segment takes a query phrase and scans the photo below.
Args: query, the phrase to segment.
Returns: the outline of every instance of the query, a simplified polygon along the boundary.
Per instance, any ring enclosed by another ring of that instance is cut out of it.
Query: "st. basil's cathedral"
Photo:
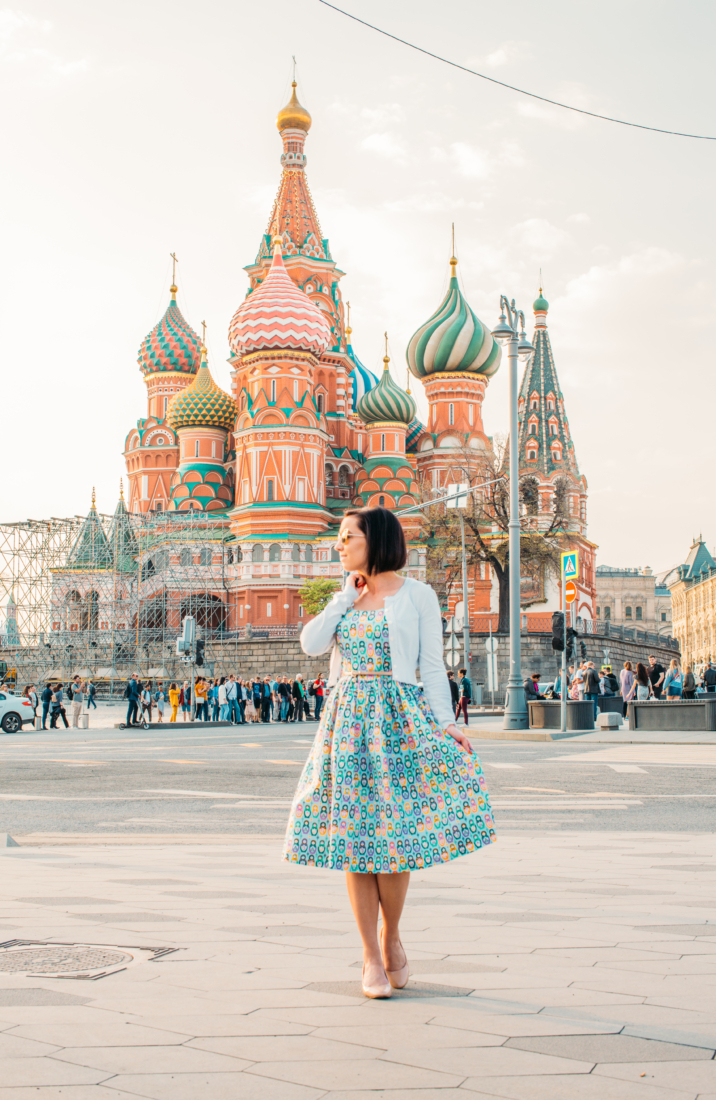
[[[437,310],[412,336],[406,352],[410,373],[423,384],[430,408],[426,426],[417,419],[414,398],[393,380],[387,350],[380,379],[362,364],[354,349],[340,287],[342,275],[324,238],[307,182],[305,145],[312,117],[298,101],[295,81],[290,101],[276,119],[283,145],[281,184],[254,262],[247,267],[250,288],[229,324],[231,396],[214,383],[203,342],[180,311],[174,282],[167,311],[141,344],[138,362],[149,393],[147,413],[128,434],[124,451],[129,481],[129,513],[202,512],[223,521],[233,550],[215,597],[224,604],[224,629],[298,624],[303,614],[297,591],[307,577],[342,577],[334,542],[346,506],[381,505],[401,511],[459,477],[465,453],[491,450],[482,422],[482,405],[489,380],[500,367],[501,348],[467,303],[459,285],[454,257],[447,293]],[[578,468],[547,330],[548,303],[540,293],[535,303],[535,350],[525,369],[520,396],[520,477],[532,486],[532,512],[548,524],[559,482],[569,542],[580,549],[577,613],[593,618],[596,546],[587,539],[587,483]],[[477,568],[470,582],[470,617],[473,630],[485,629],[497,597],[488,565]],[[402,517],[409,545],[408,574],[425,579],[426,558],[416,515]],[[549,585],[526,601],[541,615],[559,605]]]

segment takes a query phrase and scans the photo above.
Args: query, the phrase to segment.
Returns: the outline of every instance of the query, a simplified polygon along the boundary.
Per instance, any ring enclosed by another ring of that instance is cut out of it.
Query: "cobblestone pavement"
[[[109,948],[79,953],[74,965],[117,971],[95,980],[71,979],[72,947],[19,960],[17,946],[0,948],[0,1099],[106,1100],[145,1097],[155,1100],[273,1100],[452,1100],[496,1096],[516,1100],[713,1100],[716,1096],[716,926],[713,909],[716,842],[712,835],[639,831],[529,831],[506,830],[490,849],[413,876],[402,934],[413,972],[410,986],[387,1002],[368,1002],[360,994],[360,949],[340,874],[286,866],[276,840],[161,842],[107,846],[94,834],[82,845],[8,848],[0,853],[0,930],[4,939]],[[48,977],[62,964],[65,977]]]

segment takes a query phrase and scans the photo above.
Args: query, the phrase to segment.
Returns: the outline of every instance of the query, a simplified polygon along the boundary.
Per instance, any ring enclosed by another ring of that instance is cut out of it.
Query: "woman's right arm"
[[[322,612],[304,626],[300,637],[300,641],[303,651],[310,656],[317,656],[331,648],[339,622],[350,608],[360,592],[354,585],[354,573],[346,581],[346,586],[342,591],[336,592],[330,602]]]

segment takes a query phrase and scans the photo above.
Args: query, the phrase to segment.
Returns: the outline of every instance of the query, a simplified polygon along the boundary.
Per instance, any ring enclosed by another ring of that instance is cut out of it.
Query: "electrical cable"
[[[551,105],[597,119],[625,126],[672,136],[678,136],[691,139],[716,141],[716,136],[679,132],[615,118],[570,105],[514,86],[482,73],[478,72],[426,49],[370,23],[363,19],[338,7],[327,0],[318,0],[319,3],[376,32],[416,51],[464,72],[518,93]]]

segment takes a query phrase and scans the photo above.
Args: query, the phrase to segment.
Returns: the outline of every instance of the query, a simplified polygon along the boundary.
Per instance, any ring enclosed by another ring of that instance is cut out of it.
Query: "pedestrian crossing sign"
[[[562,570],[562,576],[566,578],[578,577],[578,551],[571,551],[561,554]]]

